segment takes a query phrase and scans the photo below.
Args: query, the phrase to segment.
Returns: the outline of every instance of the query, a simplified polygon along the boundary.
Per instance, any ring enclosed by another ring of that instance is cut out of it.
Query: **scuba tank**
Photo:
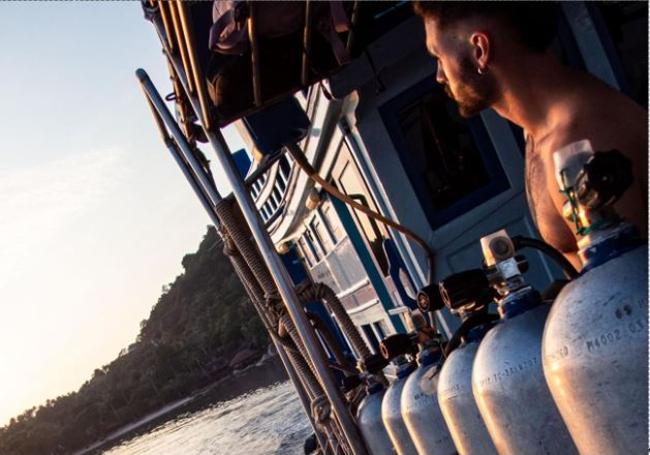
[[[472,388],[479,410],[497,450],[500,455],[546,455],[551,454],[574,455],[577,451],[547,387],[542,369],[541,342],[544,325],[550,307],[542,303],[539,293],[525,283],[519,263],[514,254],[514,246],[504,229],[481,239],[488,281],[500,296],[496,299],[501,320],[485,335],[477,350],[472,373]]]
[[[445,348],[446,359],[439,374],[438,385],[438,402],[451,436],[460,455],[496,455],[497,451],[481,416],[472,392],[472,367],[479,344],[497,316],[488,314],[487,309],[494,296],[484,272],[480,270],[471,270],[455,274],[440,282],[440,293],[445,304],[453,314],[460,316],[463,322]]]
[[[554,154],[556,174],[560,187],[569,200],[566,208],[582,237],[578,242],[580,258],[584,265],[580,277],[567,284],[558,295],[548,318],[543,337],[543,367],[552,395],[581,454],[606,454],[610,455],[646,453],[648,438],[648,299],[648,259],[647,242],[640,240],[634,228],[616,216],[610,206],[630,186],[632,179],[631,162],[617,151],[593,153],[587,140],[567,146]]]
[[[375,455],[394,455],[394,450],[390,439],[382,421],[382,402],[386,390],[381,383],[375,382],[367,386],[367,395],[362,401],[357,411],[357,422],[367,448],[370,454]]]
[[[390,385],[386,391],[382,400],[381,413],[383,422],[390,439],[395,450],[398,455],[417,455],[417,451],[402,418],[401,411],[401,401],[402,391],[409,375],[414,371],[416,367],[414,362],[406,360],[403,356],[394,361],[396,364],[396,374],[397,378]]]
[[[458,455],[449,433],[438,404],[437,393],[439,373],[442,362],[442,351],[439,345],[434,342],[424,346],[417,356],[418,368],[407,379],[402,392],[401,409],[402,416],[419,455]]]

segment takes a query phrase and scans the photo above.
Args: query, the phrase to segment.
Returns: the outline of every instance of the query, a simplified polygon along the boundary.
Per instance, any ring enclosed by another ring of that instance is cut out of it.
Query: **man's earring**
[[[477,69],[477,73],[480,75],[482,75],[486,73],[487,72],[487,68],[483,69],[485,68],[478,67]]]

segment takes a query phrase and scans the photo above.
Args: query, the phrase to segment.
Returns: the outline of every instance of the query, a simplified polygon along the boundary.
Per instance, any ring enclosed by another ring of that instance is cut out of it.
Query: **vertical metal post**
[[[355,455],[363,455],[367,453],[359,435],[356,426],[327,365],[327,361],[294,289],[287,271],[277,255],[271,240],[263,225],[250,195],[246,189],[223,137],[220,132],[205,131],[231,186],[247,223],[250,227],[254,238],[259,247],[261,254],[277,286],[281,296],[296,327],[315,368],[316,372],[348,443]]]
[[[249,193],[246,188],[223,137],[220,132],[210,131],[203,125],[208,139],[216,154],[218,160],[224,171],[245,219],[250,228],[262,256],[275,282],[281,296],[304,344],[311,361],[315,368],[318,378],[331,405],[333,413],[338,420],[346,440],[354,455],[367,455],[366,449],[359,434],[358,429],[347,407],[327,365],[327,360],[308,320],[299,299],[294,290],[288,273],[276,253],[271,240],[265,229]],[[201,112],[200,102],[189,90],[188,81],[183,64],[174,56],[168,53],[167,56],[174,67],[178,78],[185,89],[194,110],[197,114]],[[156,106],[158,102],[167,110],[158,93],[144,70],[138,69],[136,74],[147,91],[153,96],[152,101]],[[175,131],[180,132],[175,123],[169,127],[175,137]],[[179,144],[184,153],[183,146]]]
[[[252,79],[254,99],[255,106],[261,106],[262,102],[261,75],[258,41],[256,31],[256,6],[254,1],[248,2],[249,8],[249,17],[247,22],[249,39],[251,46],[251,57]]]
[[[301,77],[302,85],[307,85],[309,78],[309,72],[311,44],[311,34],[312,8],[309,0],[305,0],[305,20],[303,38],[302,64]]]
[[[182,143],[187,150],[190,146],[183,135],[175,136],[172,140],[165,127],[165,120],[161,119],[161,115],[166,117],[166,121],[176,124],[170,113],[166,111],[167,115],[159,111],[151,98],[158,92],[152,92],[149,87],[144,87],[147,101],[151,109],[162,139],[174,159],[202,204],[214,225],[218,228],[220,224],[205,188],[200,184],[201,179],[196,177],[192,164],[185,160],[177,144]],[[288,359],[283,346],[279,344],[271,332],[273,329],[263,309],[259,307],[254,296],[249,294],[251,301],[270,336],[271,340],[290,379],[293,383],[312,427],[321,447],[325,450],[327,444],[318,430],[310,412],[311,402],[307,396],[302,382]],[[216,189],[212,187],[213,199],[221,197]],[[195,165],[201,167],[191,153],[189,159],[195,161]],[[159,108],[166,107],[158,104]],[[208,177],[204,175],[204,181]],[[180,129],[176,126],[179,134]],[[202,168],[201,173],[205,174]],[[155,89],[151,83],[151,88]]]

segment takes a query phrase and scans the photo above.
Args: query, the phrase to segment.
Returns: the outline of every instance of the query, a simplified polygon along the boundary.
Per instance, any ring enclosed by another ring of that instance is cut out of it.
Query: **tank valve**
[[[576,197],[581,204],[592,210],[599,210],[616,202],[633,183],[632,161],[617,150],[597,152],[584,164],[582,171],[578,174],[575,186]]]
[[[377,374],[383,370],[388,364],[388,360],[379,354],[372,354],[360,361],[360,367],[362,371],[366,371],[372,374]]]
[[[493,289],[491,288],[485,271],[481,269],[473,269],[454,274],[446,278],[439,283],[439,288],[441,297],[445,305],[454,313],[461,311],[477,311],[487,306],[496,296]]]
[[[515,255],[515,245],[504,228],[492,234],[482,237],[480,241],[483,253],[485,264],[486,277],[491,286],[501,295],[505,295],[526,285],[522,275],[528,267],[527,261],[521,256]]]
[[[576,224],[576,233],[585,236],[595,229],[600,229],[621,221],[611,207],[633,183],[633,175],[632,162],[619,151],[615,150],[600,152],[594,152],[588,139],[567,145],[553,154],[557,182],[561,191],[568,199],[563,210],[565,217]]]
[[[424,313],[438,311],[444,307],[444,303],[442,299],[437,284],[429,284],[418,291],[416,298],[418,308]]]
[[[405,354],[415,355],[418,351],[417,344],[417,336],[413,334],[394,334],[383,339],[380,344],[380,352],[384,359],[391,360]]]

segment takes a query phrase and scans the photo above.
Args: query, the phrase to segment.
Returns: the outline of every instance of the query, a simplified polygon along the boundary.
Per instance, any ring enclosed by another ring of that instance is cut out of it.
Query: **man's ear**
[[[477,68],[483,71],[487,69],[492,60],[492,55],[491,42],[488,34],[484,32],[473,32],[470,37],[470,43],[473,55]]]

